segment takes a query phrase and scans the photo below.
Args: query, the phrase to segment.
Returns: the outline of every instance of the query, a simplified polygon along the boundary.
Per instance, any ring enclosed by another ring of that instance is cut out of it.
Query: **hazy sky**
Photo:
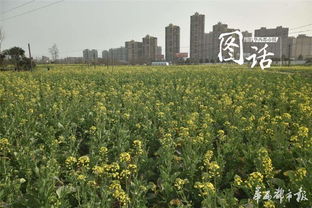
[[[65,0],[59,3],[28,13],[27,12],[60,0],[0,0],[0,26],[5,30],[6,38],[3,43],[2,49],[17,46],[27,49],[27,43],[31,44],[33,56],[37,57],[42,55],[49,56],[48,50],[55,42],[60,50],[60,57],[77,56],[82,56],[82,50],[86,48],[98,49],[101,57],[101,50],[123,46],[125,41],[132,40],[142,41],[142,37],[147,34],[158,37],[158,45],[162,46],[164,54],[165,38],[165,28],[170,22],[181,27],[181,52],[189,52],[190,16],[197,12],[205,14],[205,32],[211,31],[213,25],[220,21],[227,24],[231,28],[252,31],[263,26],[270,28],[278,26],[293,28],[310,24],[309,26],[291,30],[290,35],[297,36],[299,31],[306,31],[305,34],[312,35],[312,0],[212,0],[118,0]]]

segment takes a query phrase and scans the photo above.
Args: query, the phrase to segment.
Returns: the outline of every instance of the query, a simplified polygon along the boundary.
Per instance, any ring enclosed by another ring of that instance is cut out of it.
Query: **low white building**
[[[169,66],[170,65],[169,62],[152,62],[151,65],[154,66]]]

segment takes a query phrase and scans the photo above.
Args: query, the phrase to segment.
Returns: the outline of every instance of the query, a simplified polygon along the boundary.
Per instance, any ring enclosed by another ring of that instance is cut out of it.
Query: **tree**
[[[15,69],[18,70],[19,70],[20,66],[20,62],[25,55],[25,51],[21,48],[17,47],[11,47],[13,48],[4,51],[4,54],[10,56],[11,62],[15,65]]]
[[[57,61],[55,60],[57,59],[59,55],[59,51],[56,45],[57,44],[53,44],[53,45],[50,49],[49,47],[49,52],[51,55],[53,61]]]
[[[4,56],[9,56],[11,64],[15,65],[15,70],[19,71],[20,70],[30,70],[31,68],[31,59],[25,57],[25,51],[21,48],[17,47],[13,47],[2,52]]]
[[[1,52],[1,47],[2,43],[5,38],[4,30],[1,28],[0,29],[0,54]]]
[[[2,67],[4,63],[5,59],[5,55],[4,54],[0,52],[0,65],[1,69],[0,70],[2,70]]]

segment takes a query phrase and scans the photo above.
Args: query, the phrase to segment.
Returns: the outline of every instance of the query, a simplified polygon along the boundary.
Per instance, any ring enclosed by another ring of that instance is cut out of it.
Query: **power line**
[[[309,24],[305,25],[292,28],[289,29],[292,30],[293,30],[302,28],[310,26],[312,26],[312,24]]]
[[[37,11],[41,9],[43,9],[51,6],[62,2],[66,0],[59,0],[61,1],[54,2],[44,6],[34,9],[30,10],[20,14],[13,16],[0,20],[0,22],[2,22],[8,20],[24,15]]]
[[[68,54],[69,53],[76,52],[80,52],[84,50],[85,49],[77,49],[77,50],[63,51],[62,53]]]
[[[289,33],[290,34],[296,34],[306,32],[312,31],[312,28],[311,30],[307,30],[295,32]]]
[[[21,7],[25,6],[34,2],[35,1],[37,0],[32,0],[30,1],[29,1],[25,3],[10,9],[4,12],[2,12],[2,15],[12,11]]]

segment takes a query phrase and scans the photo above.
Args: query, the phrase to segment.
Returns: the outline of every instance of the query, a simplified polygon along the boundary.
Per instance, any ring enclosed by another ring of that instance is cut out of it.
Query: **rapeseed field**
[[[181,208],[202,207],[210,208],[261,207],[269,208],[280,207],[310,207],[312,202],[312,69],[305,67],[274,68],[269,70],[251,69],[232,65],[178,66],[163,67],[141,66],[98,67],[96,68],[79,65],[68,66],[56,65],[48,72],[44,67],[33,72],[0,72],[0,207],[77,207],[170,208],[177,207]]]

